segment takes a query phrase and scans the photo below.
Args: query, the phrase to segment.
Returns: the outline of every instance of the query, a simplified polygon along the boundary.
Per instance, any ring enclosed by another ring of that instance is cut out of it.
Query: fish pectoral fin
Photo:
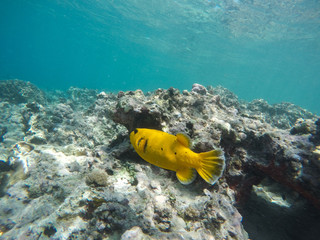
[[[178,133],[177,135],[176,133],[177,140],[184,146],[190,148],[191,146],[191,142],[190,138],[186,135],[182,133]]]
[[[176,175],[181,184],[187,185],[193,182],[195,179],[197,175],[196,172],[196,170],[192,168],[183,168],[176,171]]]

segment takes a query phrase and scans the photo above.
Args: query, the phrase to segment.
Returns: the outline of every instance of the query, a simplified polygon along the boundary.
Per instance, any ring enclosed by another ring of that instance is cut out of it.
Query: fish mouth
[[[130,134],[130,141],[134,135],[138,133],[138,129],[136,127]]]
[[[130,141],[134,146],[134,136],[135,134],[133,130],[130,134]]]

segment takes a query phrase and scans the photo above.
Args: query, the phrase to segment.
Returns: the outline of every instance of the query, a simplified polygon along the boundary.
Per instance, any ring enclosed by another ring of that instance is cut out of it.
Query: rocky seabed
[[[86,89],[71,88],[67,91],[42,91],[31,83],[18,80],[0,81],[0,239],[214,239],[218,240],[243,239],[316,239],[320,232],[320,117],[290,103],[270,105],[262,99],[249,102],[239,100],[236,95],[222,87],[205,87],[194,83],[192,90],[160,89],[145,93],[140,90],[115,93]],[[222,147],[226,158],[226,168],[224,174],[214,186],[209,185],[198,176],[195,182],[190,185],[181,185],[173,172],[161,169],[146,162],[137,155],[130,144],[128,134],[136,127],[158,129],[174,134],[181,132],[186,133],[192,139],[194,151],[200,152]]]

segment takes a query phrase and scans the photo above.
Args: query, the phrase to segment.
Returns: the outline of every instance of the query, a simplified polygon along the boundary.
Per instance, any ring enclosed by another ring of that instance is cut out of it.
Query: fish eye
[[[134,134],[135,134],[139,131],[137,129],[134,129]]]

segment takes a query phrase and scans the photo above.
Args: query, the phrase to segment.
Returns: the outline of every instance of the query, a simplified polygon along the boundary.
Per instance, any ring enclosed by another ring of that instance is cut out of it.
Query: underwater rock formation
[[[71,88],[65,92],[43,92],[38,100],[31,92],[25,99],[20,98],[21,92],[16,90],[22,86],[37,92],[41,91],[22,81],[13,82],[1,81],[2,86],[7,86],[0,99],[0,239],[130,239],[248,239],[248,235],[255,239],[290,239],[294,239],[287,232],[294,229],[295,239],[314,239],[318,228],[320,189],[320,159],[318,151],[320,133],[318,117],[292,104],[269,105],[263,99],[247,103],[239,100],[233,93],[221,87],[205,87],[198,84],[193,85],[192,90],[161,89],[145,94],[141,90],[124,92],[116,94],[85,89]],[[173,172],[158,168],[140,159],[130,144],[128,134],[136,127],[154,128],[175,134],[181,132],[188,134],[192,140],[194,151],[199,152],[222,147],[225,152],[227,167],[223,176],[214,186],[209,185],[199,177],[192,185],[184,186],[178,182]],[[264,237],[259,236],[259,225],[270,229],[276,219],[279,225],[276,231],[263,231]],[[299,229],[295,220],[304,222],[310,226]],[[268,215],[267,219],[259,217],[255,212]],[[290,224],[284,230],[280,227],[289,220]]]
[[[7,102],[16,104],[23,103],[31,102],[44,103],[46,102],[46,100],[44,92],[31,83],[16,79],[12,80],[0,80],[0,101],[3,102]]]
[[[244,103],[226,106],[221,101],[220,96],[205,92],[192,91],[180,93],[177,89],[159,90],[147,96],[142,95],[141,91],[127,93],[119,98],[113,119],[127,127],[129,131],[142,125],[147,125],[152,128],[165,130],[172,133],[185,132],[194,140],[194,146],[197,151],[206,151],[218,146],[222,146],[229,161],[228,171],[225,175],[229,183],[234,183],[234,186],[241,195],[241,185],[247,177],[251,178],[251,173],[248,169],[261,172],[261,176],[268,176],[290,187],[312,201],[315,205],[319,205],[320,194],[319,187],[320,181],[316,180],[320,173],[314,162],[312,151],[315,147],[311,140],[312,136],[317,134],[316,117],[307,111],[300,111],[299,106],[295,111],[292,106],[284,110],[288,104],[284,104],[283,111],[279,111],[279,104],[273,107],[264,102],[266,109],[261,109],[261,100],[257,104],[253,114],[247,111],[258,101],[250,102],[244,108]],[[286,126],[292,126],[292,121],[296,121],[292,129],[281,129],[274,127],[278,124],[269,124],[268,116],[261,117],[268,108],[270,112],[279,112],[278,118],[286,114],[280,121]],[[259,116],[257,108],[261,110]],[[287,114],[289,110],[293,115]],[[313,179],[312,184],[309,179]],[[304,117],[309,119],[300,118]]]

